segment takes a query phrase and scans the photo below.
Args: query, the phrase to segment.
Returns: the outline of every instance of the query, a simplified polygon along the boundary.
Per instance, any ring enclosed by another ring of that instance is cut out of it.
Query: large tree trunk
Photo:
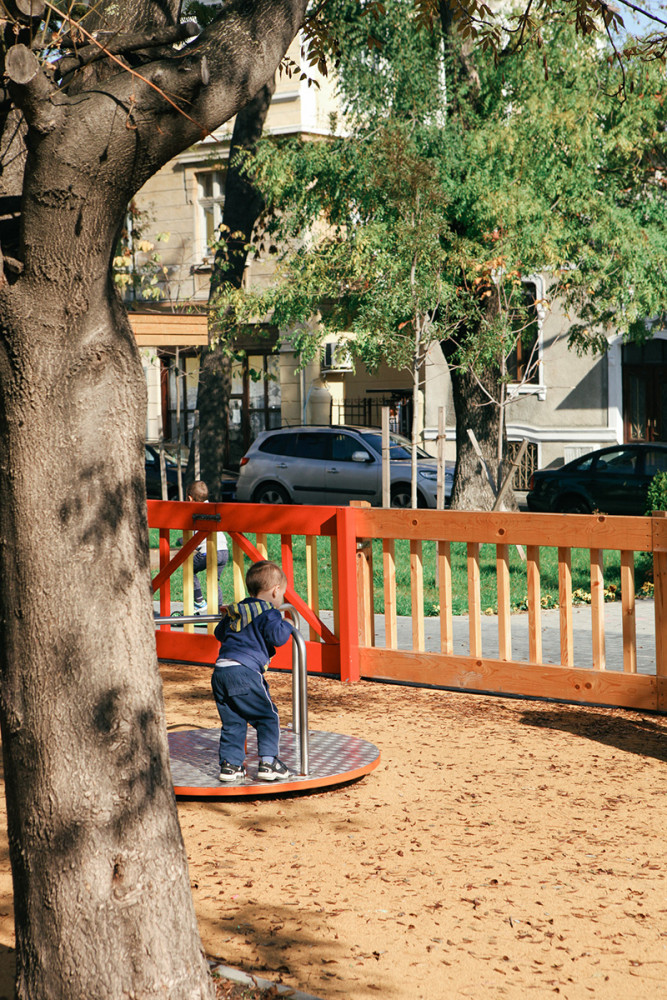
[[[149,593],[144,483],[141,468],[146,386],[132,336],[120,311],[105,295],[87,298],[85,313],[51,282],[30,280],[0,298],[5,336],[10,344],[21,343],[20,366],[3,367],[0,507],[2,528],[2,734],[16,917],[19,997],[142,997],[199,998],[214,996],[200,946],[172,788]],[[67,324],[70,333],[65,343],[53,333]]]
[[[472,429],[484,457],[484,462],[491,473],[497,490],[497,444],[499,429],[499,412],[496,406],[489,404],[472,375],[466,370],[453,368],[451,372],[452,392],[456,418],[456,445],[457,451],[454,486],[450,508],[462,510],[491,510],[495,497],[482,463],[477,455],[467,432]]]
[[[250,241],[255,223],[264,206],[264,200],[261,193],[245,173],[238,154],[243,151],[254,153],[259,143],[275,89],[275,75],[254,97],[236,117],[230,146],[225,189],[225,199],[223,211],[223,227],[226,227],[224,241],[216,252],[210,288],[210,301],[214,304],[216,293],[222,285],[228,284],[240,289],[247,257],[246,246]]]
[[[227,343],[221,342],[211,346],[202,354],[197,393],[200,433],[199,437],[201,478],[207,483],[211,500],[216,501],[221,498],[221,481],[229,467],[229,406],[231,390],[231,358]],[[188,483],[194,479],[194,467],[193,452],[191,448],[186,476]]]
[[[477,378],[466,368],[457,365],[454,359],[456,344],[451,341],[444,341],[441,346],[449,365],[456,420],[456,446],[457,452],[451,508],[462,510],[491,510],[496,499],[484,466],[491,473],[496,493],[508,467],[507,460],[503,461],[502,468],[498,470],[498,437],[502,435],[502,454],[506,456],[506,435],[504,421],[501,428],[499,405],[489,400],[497,397],[499,372],[496,368],[489,368]],[[468,433],[469,428],[473,432],[483,456],[483,461],[478,457]],[[517,507],[511,490],[503,504],[504,509]]]
[[[151,608],[142,448],[146,405],[145,383],[134,338],[110,278],[107,264],[127,198],[120,183],[115,190],[70,161],[53,129],[27,159],[21,247],[23,272],[0,289],[1,344],[0,467],[2,682],[0,706],[17,933],[17,988],[21,998],[162,997],[211,998],[213,991],[201,951],[172,788]]]
[[[443,353],[450,367],[453,400],[456,418],[456,442],[457,452],[453,493],[451,500],[451,509],[468,510],[490,510],[494,503],[502,471],[498,469],[498,437],[502,435],[501,454],[505,454],[505,423],[501,424],[499,407],[491,401],[498,397],[500,371],[492,364],[477,378],[456,357],[458,344],[454,337],[441,343]],[[463,106],[479,110],[480,78],[471,55],[472,45],[456,30],[452,14],[452,5],[446,0],[438,0],[447,72],[447,105],[452,111],[461,110]],[[473,431],[484,460],[478,457],[467,430]],[[473,330],[459,332],[462,337],[475,337]],[[495,296],[487,304],[487,310],[493,312]],[[494,486],[490,484],[486,469],[491,473]],[[464,123],[468,116],[462,113],[461,119]]]
[[[0,195],[20,196],[21,214],[7,241],[13,252],[0,271],[0,705],[17,941],[17,987],[20,1000],[116,1000],[120,997],[200,1000],[214,996],[198,935],[172,787],[152,617],[143,456],[146,396],[137,348],[110,275],[110,260],[127,203],[147,178],[167,160],[236,113],[273,74],[303,15],[303,2],[228,4],[222,16],[187,53],[173,52],[141,66],[141,77],[106,68],[101,87],[88,66],[68,96],[56,88],[26,46],[8,48],[5,65],[14,102],[27,121],[24,189],[0,189]],[[135,30],[169,23],[168,4],[109,0],[107,22]],[[6,160],[15,122],[6,122],[0,152]]]

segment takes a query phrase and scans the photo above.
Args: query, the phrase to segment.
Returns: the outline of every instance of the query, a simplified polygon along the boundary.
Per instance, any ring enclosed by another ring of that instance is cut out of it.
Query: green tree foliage
[[[372,370],[382,359],[394,366],[418,370],[429,341],[442,340],[450,364],[468,373],[480,390],[480,402],[505,406],[511,373],[506,367],[518,340],[532,335],[524,279],[537,271],[550,274],[549,298],[560,295],[573,316],[570,335],[578,349],[604,349],[609,332],[645,338],[651,330],[645,319],[665,312],[667,259],[664,118],[661,69],[638,62],[626,66],[626,99],[618,99],[618,69],[610,54],[566,25],[545,25],[541,31],[550,51],[548,74],[539,48],[476,55],[474,68],[458,36],[442,36],[418,25],[409,5],[399,1],[386,6],[373,25],[375,44],[368,48],[369,14],[361,17],[352,3],[339,7],[341,54],[338,72],[343,116],[333,125],[338,137],[326,142],[266,140],[247,167],[269,204],[262,239],[282,248],[276,286],[256,297],[236,292],[224,296],[222,311],[230,324],[271,311],[274,324],[287,331],[305,359],[313,355],[325,331],[351,331],[353,353]],[[321,320],[314,334],[309,319],[317,312]]]
[[[653,510],[658,510],[663,511],[667,510],[667,473],[663,472],[659,472],[653,478],[649,486],[647,497],[647,508],[646,512],[649,516]]]

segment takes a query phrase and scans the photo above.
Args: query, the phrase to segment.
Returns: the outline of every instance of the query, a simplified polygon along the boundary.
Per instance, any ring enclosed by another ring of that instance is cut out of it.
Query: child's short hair
[[[195,502],[204,502],[208,500],[209,493],[208,488],[205,482],[201,480],[195,480],[188,489],[188,497]]]
[[[246,585],[249,595],[253,597],[262,592],[270,589],[276,585],[287,582],[287,578],[284,572],[280,566],[274,562],[266,560],[253,563],[246,575]]]

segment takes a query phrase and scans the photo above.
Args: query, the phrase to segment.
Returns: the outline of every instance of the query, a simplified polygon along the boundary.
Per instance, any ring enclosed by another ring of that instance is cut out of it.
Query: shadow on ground
[[[15,949],[0,944],[0,1000],[12,1000],[15,996],[14,980],[15,978]]]
[[[592,712],[583,713],[575,709],[569,710],[542,712],[538,710],[524,712],[520,720],[522,724],[538,728],[549,729],[567,732],[630,753],[646,757],[651,757],[663,762],[667,762],[667,730],[649,718],[628,719],[619,714],[612,715]]]

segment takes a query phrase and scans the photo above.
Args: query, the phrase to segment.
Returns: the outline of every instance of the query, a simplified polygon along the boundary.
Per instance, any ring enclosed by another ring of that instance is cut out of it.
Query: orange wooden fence
[[[160,569],[152,585],[160,594],[160,610],[165,617],[170,611],[170,575],[184,564],[184,612],[191,611],[191,552],[202,538],[211,535],[211,553],[215,554],[214,528],[225,530],[232,540],[235,598],[242,597],[244,556],[254,559],[266,557],[267,535],[280,535],[281,560],[290,584],[287,595],[309,626],[308,670],[333,674],[346,681],[371,678],[482,691],[667,711],[667,518],[518,514],[386,509],[173,503],[149,500],[149,526],[160,529]],[[634,572],[635,553],[652,553],[655,615],[655,666],[651,673],[637,673]],[[571,549],[590,550],[590,568],[592,669],[576,664],[573,640]],[[540,546],[558,549],[560,664],[543,663],[540,570]],[[622,632],[622,664],[608,664],[605,655],[603,550],[620,551]],[[512,659],[509,552],[514,545],[526,547],[528,659]],[[218,645],[213,636],[164,624],[155,633],[160,658],[214,663]],[[498,612],[497,659],[484,652],[480,590],[480,545],[495,545]],[[469,638],[467,656],[453,652],[451,544],[466,543]],[[425,652],[422,545],[426,541],[435,542],[440,606],[438,652]],[[412,649],[397,649],[396,540],[408,540],[410,553]],[[332,630],[320,620],[316,539],[329,539],[334,601]],[[371,539],[382,540],[385,645],[375,644]],[[294,589],[294,537],[305,536],[307,593],[299,594]],[[169,547],[169,530],[182,531],[185,544],[174,556]],[[281,669],[291,666],[286,648],[272,662]],[[209,576],[208,593],[216,590],[214,570]],[[196,520],[203,515],[220,517],[218,522]]]

